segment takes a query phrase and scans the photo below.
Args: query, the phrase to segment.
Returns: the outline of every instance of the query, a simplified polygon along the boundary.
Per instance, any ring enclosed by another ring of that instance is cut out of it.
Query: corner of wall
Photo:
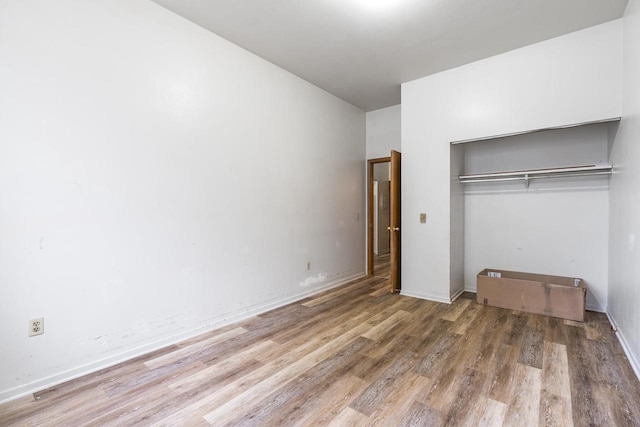
[[[607,310],[606,314],[626,355],[633,370],[635,374],[640,382],[640,361],[638,360],[633,352],[629,342],[622,329],[621,330],[613,315]]]

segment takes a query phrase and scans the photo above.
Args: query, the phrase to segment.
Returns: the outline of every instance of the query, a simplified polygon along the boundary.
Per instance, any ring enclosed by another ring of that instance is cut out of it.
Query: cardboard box
[[[545,315],[577,321],[584,321],[586,287],[582,279],[576,278],[508,271],[493,269],[485,269],[477,275],[477,302],[481,304]]]

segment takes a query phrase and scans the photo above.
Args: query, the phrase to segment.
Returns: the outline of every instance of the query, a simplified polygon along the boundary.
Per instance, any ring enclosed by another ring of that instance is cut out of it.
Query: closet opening
[[[609,155],[620,118],[608,120],[473,140],[458,141],[451,143],[451,297],[455,298],[464,291],[476,292],[477,274],[487,268],[583,278],[587,286],[587,310],[605,311],[607,306],[608,268],[608,238],[609,218],[608,203],[609,175],[615,172],[615,165],[609,165]]]

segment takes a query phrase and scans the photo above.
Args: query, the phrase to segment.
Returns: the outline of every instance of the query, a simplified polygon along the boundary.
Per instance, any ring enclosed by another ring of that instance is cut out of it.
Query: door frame
[[[367,227],[368,231],[367,238],[367,275],[372,276],[374,273],[374,232],[373,227],[374,217],[373,208],[374,210],[373,199],[374,177],[374,165],[382,163],[391,163],[391,156],[388,157],[371,159],[367,160],[368,164],[368,179],[367,202]]]
[[[400,292],[401,284],[401,223],[401,153],[391,149],[390,178],[391,183],[390,190],[390,224],[389,228],[390,232],[390,276],[391,292]]]

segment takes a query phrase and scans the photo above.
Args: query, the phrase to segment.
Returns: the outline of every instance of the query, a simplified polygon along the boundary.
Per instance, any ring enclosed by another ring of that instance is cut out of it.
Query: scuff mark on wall
[[[108,342],[107,336],[100,335],[92,338],[97,344],[99,346],[105,346]]]
[[[322,283],[325,282],[328,276],[326,273],[321,273],[317,275],[319,276],[313,276],[309,277],[302,282],[299,283],[300,287],[308,287],[318,283]]]

